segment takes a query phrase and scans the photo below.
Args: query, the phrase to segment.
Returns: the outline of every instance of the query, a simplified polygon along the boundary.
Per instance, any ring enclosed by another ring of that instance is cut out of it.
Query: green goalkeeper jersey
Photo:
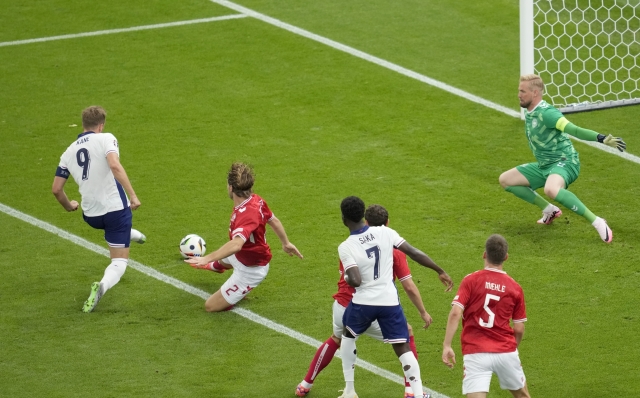
[[[540,167],[544,168],[552,164],[562,161],[579,164],[579,157],[577,152],[574,148],[568,135],[556,128],[557,121],[563,117],[562,113],[552,106],[543,100],[530,112],[525,109],[525,132],[529,141],[529,145]]]

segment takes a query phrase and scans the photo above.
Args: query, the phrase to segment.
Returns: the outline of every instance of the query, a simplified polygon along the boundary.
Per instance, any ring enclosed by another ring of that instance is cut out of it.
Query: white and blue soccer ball
[[[203,238],[196,234],[189,234],[183,238],[180,242],[179,248],[182,258],[200,257],[205,255],[206,251],[206,243]]]

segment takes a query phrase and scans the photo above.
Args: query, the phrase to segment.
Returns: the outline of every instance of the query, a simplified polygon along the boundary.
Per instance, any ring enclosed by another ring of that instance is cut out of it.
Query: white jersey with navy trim
[[[70,174],[78,185],[82,199],[81,204],[83,213],[88,217],[93,217],[103,215],[109,212],[117,211],[129,207],[130,203],[122,187],[115,178],[109,166],[106,156],[114,151],[119,157],[119,150],[117,140],[112,133],[102,133],[86,132],[79,135],[76,141],[70,145],[61,157],[56,175],[67,179]]]
[[[398,294],[393,279],[393,248],[401,245],[405,240],[394,230],[385,226],[377,227],[367,227],[353,232],[338,248],[340,259],[344,267],[345,272],[350,268],[358,266],[362,280],[361,285],[357,287],[352,302],[356,304],[368,305],[389,306],[399,305]]]

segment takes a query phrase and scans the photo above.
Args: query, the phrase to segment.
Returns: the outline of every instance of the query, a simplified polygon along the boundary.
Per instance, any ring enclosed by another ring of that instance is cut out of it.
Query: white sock
[[[128,259],[124,258],[114,258],[109,266],[105,270],[104,275],[101,281],[104,293],[112,287],[117,284],[124,273],[127,267]]]
[[[142,237],[142,233],[141,232],[137,230],[132,228],[130,234],[130,239],[135,242],[139,241]]]
[[[422,397],[423,395],[422,383],[420,375],[420,370],[418,362],[414,355],[410,350],[399,357],[400,362],[401,362],[406,379],[408,380],[414,393],[415,397]]]
[[[349,393],[354,392],[354,378],[356,358],[357,358],[356,351],[356,344],[354,338],[348,338],[342,335],[342,341],[340,349],[340,352],[342,359],[343,372],[346,385],[344,392]]]

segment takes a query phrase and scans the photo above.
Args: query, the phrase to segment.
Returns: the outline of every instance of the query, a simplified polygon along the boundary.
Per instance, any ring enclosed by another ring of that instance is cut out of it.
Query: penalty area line
[[[138,26],[127,28],[114,29],[80,33],[54,36],[39,38],[4,42],[0,42],[0,47],[28,44],[52,41],[79,38],[129,32],[180,26],[228,20],[242,18],[246,18],[248,15],[240,14],[234,14],[225,16],[206,18],[157,24]]]
[[[109,258],[109,250],[103,247],[48,223],[0,203],[0,211],[8,215],[46,231],[102,256]],[[241,308],[234,308],[229,311],[270,329],[318,349],[322,342],[255,313],[249,310]],[[206,300],[211,294],[158,271],[137,261],[129,259],[128,266],[148,276]],[[357,359],[357,365],[375,374],[398,384],[404,385],[404,378],[361,359]],[[425,392],[431,393],[433,398],[450,398],[425,387]],[[339,357],[339,352],[335,355]]]

